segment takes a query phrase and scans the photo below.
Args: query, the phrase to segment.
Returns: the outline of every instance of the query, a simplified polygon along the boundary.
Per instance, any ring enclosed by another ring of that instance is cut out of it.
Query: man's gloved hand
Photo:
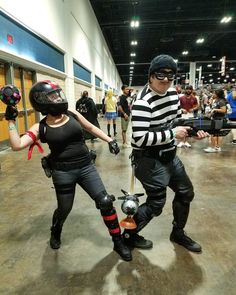
[[[110,152],[113,154],[118,154],[120,151],[120,149],[118,145],[116,140],[114,140],[108,143]]]
[[[5,117],[6,120],[15,120],[18,115],[18,111],[16,106],[12,106],[8,105],[6,108]]]

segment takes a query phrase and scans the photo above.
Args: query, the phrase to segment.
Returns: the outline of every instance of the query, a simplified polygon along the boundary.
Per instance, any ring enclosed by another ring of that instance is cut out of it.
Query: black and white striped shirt
[[[152,129],[159,127],[165,124],[169,123],[174,119],[181,116],[181,111],[179,99],[176,91],[174,88],[170,88],[165,95],[161,96],[154,92],[147,84],[139,94],[135,102],[132,107],[131,119],[132,123],[132,147],[135,149],[144,149],[147,147],[156,146],[167,147],[174,142],[174,135],[173,130],[169,129],[162,131],[156,131]]]

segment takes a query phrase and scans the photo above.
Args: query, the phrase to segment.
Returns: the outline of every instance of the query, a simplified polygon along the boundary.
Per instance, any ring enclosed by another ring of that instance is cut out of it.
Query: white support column
[[[196,69],[196,62],[190,62],[190,72],[189,70],[190,75],[189,79],[190,83],[189,84],[193,86],[194,90],[195,89]]]
[[[91,86],[92,84],[91,91],[91,96],[96,104],[96,92],[95,79],[95,75],[94,71],[92,71],[91,76]]]

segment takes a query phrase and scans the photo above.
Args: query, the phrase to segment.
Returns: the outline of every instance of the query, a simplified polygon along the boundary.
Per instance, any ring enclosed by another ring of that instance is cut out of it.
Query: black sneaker
[[[128,247],[135,248],[145,249],[149,249],[153,247],[153,242],[149,240],[146,240],[144,237],[137,234],[133,234],[131,235],[128,233],[123,233],[122,235],[125,243]]]
[[[232,143],[234,145],[236,145],[236,140],[232,140],[231,144]]]
[[[170,236],[170,241],[174,242],[184,247],[190,251],[195,252],[201,252],[202,250],[201,245],[200,245],[189,237],[187,236],[183,230],[175,230],[173,229]]]
[[[113,248],[115,252],[117,252],[124,261],[131,261],[132,259],[132,254],[130,250],[125,244],[126,243],[124,243],[122,238],[114,240],[113,239],[114,247],[115,248]]]

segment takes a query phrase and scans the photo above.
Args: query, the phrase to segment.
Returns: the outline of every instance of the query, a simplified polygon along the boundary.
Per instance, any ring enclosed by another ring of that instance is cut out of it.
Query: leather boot
[[[202,250],[202,249],[201,245],[197,243],[197,242],[193,240],[188,236],[186,234],[183,229],[180,229],[173,227],[173,229],[170,236],[170,241],[174,242],[184,247],[188,250],[194,252],[201,252]]]
[[[153,247],[153,242],[144,238],[144,237],[137,234],[138,233],[132,234],[130,234],[126,231],[124,231],[124,233],[122,235],[124,243],[130,248],[131,248],[149,249]]]
[[[115,252],[117,252],[124,261],[131,261],[132,259],[132,254],[130,249],[125,245],[121,236],[117,236],[119,237],[113,237],[114,248],[113,248]]]
[[[53,249],[59,249],[61,244],[61,239],[62,225],[56,224],[52,226],[51,229],[50,246]]]

